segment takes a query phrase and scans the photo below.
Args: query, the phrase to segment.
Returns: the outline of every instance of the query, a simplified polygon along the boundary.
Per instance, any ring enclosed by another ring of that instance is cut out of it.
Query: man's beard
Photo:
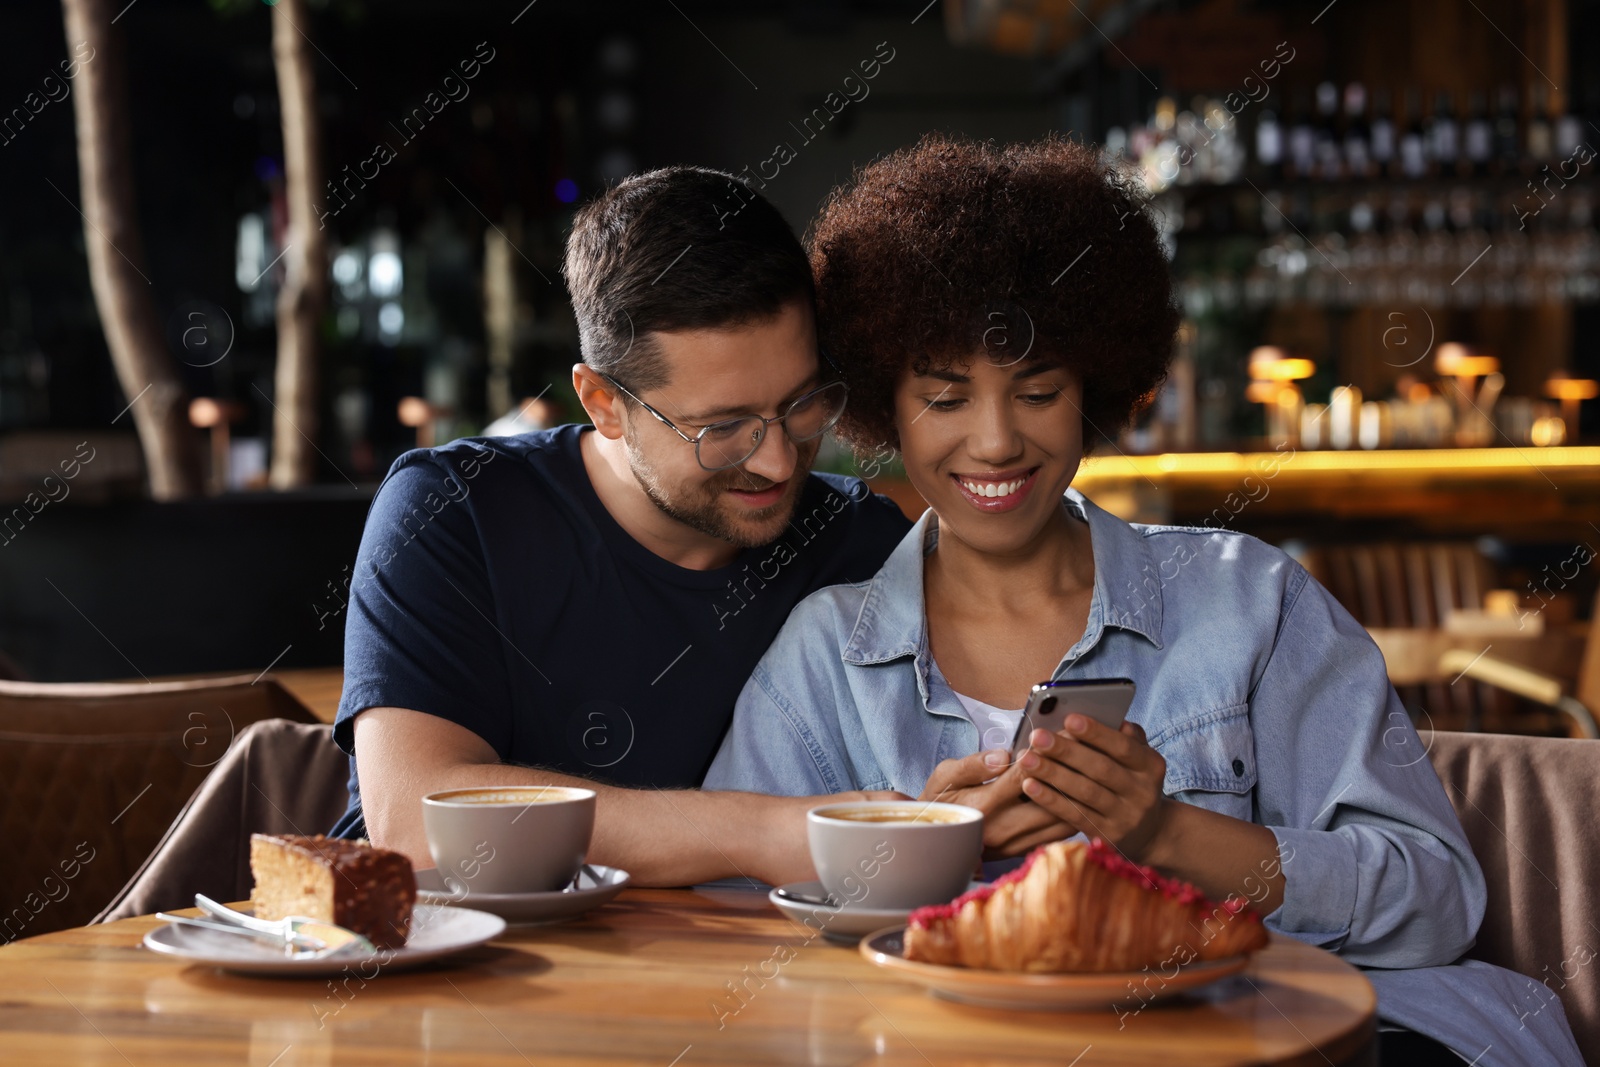
[[[799,491],[817,451],[817,441],[797,445],[797,461],[790,487],[777,503],[759,511],[746,510],[747,522],[738,522],[730,515],[724,494],[729,489],[760,491],[777,483],[735,467],[718,472],[699,486],[672,495],[653,469],[646,463],[631,436],[625,434],[626,455],[634,477],[652,503],[664,514],[698,532],[742,548],[761,547],[775,539],[792,517],[799,497]]]

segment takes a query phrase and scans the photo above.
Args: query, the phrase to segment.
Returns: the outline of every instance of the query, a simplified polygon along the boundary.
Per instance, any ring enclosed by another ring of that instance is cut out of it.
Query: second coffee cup
[[[914,801],[862,801],[825,805],[808,811],[808,837],[813,863],[823,887],[844,905],[884,909],[909,909],[951,900],[965,890],[982,854],[983,812],[963,805]]]
[[[558,786],[502,786],[453,789],[423,796],[423,820],[430,851],[447,889],[466,893],[514,894],[561,890],[572,881],[585,860],[593,830],[596,796],[593,790]]]

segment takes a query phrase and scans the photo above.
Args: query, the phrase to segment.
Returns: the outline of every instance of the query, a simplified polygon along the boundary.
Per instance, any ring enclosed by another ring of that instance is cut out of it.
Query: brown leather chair
[[[1484,920],[1469,956],[1519,972],[1543,983],[1559,999],[1586,1062],[1600,1064],[1600,822],[1600,741],[1439,731],[1422,734],[1423,743],[1460,819],[1487,881],[1488,899]],[[1532,997],[1519,1011],[1538,1012],[1542,1003]]]
[[[0,943],[86,923],[100,911],[141,865],[199,785],[227,752],[237,734],[256,721],[274,718],[316,723],[314,714],[272,679],[246,675],[184,682],[55,684],[0,682],[0,846],[7,858],[0,866]]]

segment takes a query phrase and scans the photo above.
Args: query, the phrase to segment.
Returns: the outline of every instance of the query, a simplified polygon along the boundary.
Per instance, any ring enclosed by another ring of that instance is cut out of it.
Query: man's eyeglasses
[[[720,421],[704,426],[691,438],[663,414],[639,398],[611,376],[601,373],[603,378],[688,442],[694,444],[698,462],[706,471],[719,471],[740,465],[754,455],[764,438],[769,424],[780,423],[792,442],[801,443],[820,437],[837,423],[844,410],[848,389],[843,381],[831,382],[804,394],[788,404],[779,416],[768,418],[754,414]]]

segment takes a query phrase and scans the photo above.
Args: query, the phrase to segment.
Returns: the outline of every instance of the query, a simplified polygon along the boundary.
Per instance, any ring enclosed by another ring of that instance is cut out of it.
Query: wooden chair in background
[[[1495,566],[1471,543],[1389,543],[1319,546],[1306,551],[1301,561],[1367,629],[1384,654],[1391,679],[1423,727],[1587,736],[1594,723],[1561,700],[1586,672],[1600,687],[1600,662],[1591,671],[1581,669],[1600,653],[1589,639],[1592,629],[1553,611],[1496,615],[1484,611],[1485,597],[1497,586]],[[1531,674],[1543,680],[1532,685]]]
[[[1591,623],[1577,661],[1578,669],[1570,684],[1562,675],[1533,669],[1485,652],[1475,655],[1464,649],[1450,649],[1440,656],[1440,670],[1469,678],[1548,708],[1564,716],[1571,736],[1590,739],[1600,738],[1595,712],[1600,709],[1600,627]],[[1600,596],[1595,608],[1600,611]]]
[[[253,681],[249,675],[181,682],[56,684],[0,682],[0,846],[7,858],[0,866],[0,943],[86,923],[112,899],[151,853],[191,795],[230,748],[234,737],[255,721],[278,718],[313,724],[318,718],[270,677]]]

